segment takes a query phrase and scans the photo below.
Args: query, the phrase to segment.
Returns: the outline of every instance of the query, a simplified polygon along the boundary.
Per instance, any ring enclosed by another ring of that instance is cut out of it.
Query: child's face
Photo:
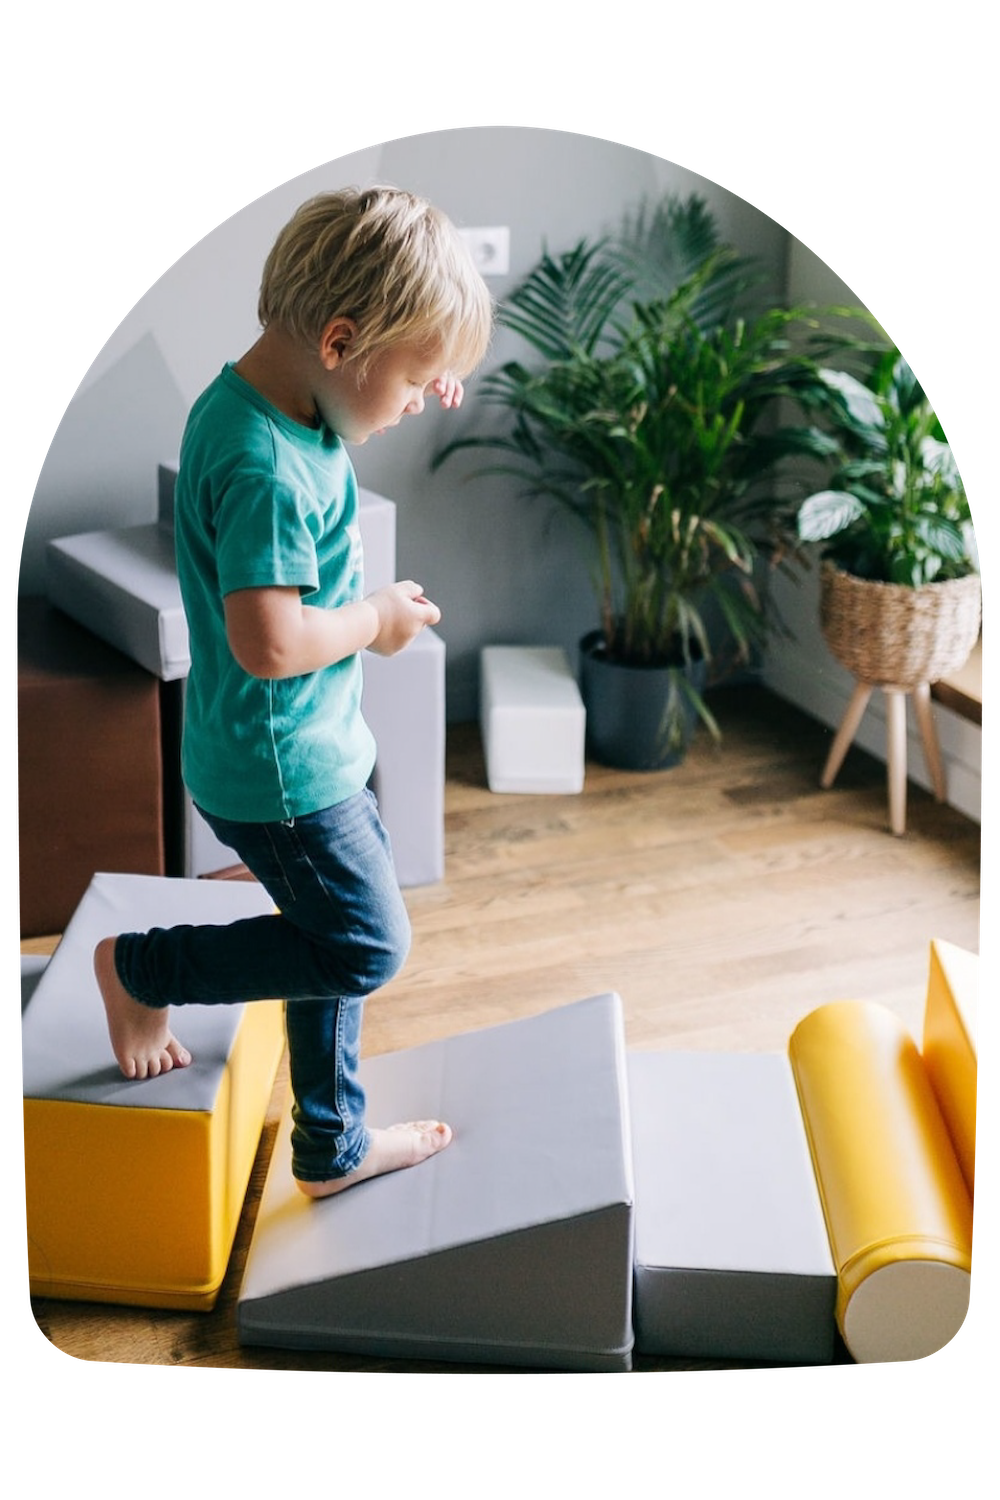
[[[424,409],[425,397],[443,374],[440,349],[414,344],[400,344],[386,349],[372,359],[363,378],[359,377],[353,362],[340,363],[325,372],[315,398],[317,407],[326,424],[345,441],[354,444],[362,444],[370,437],[398,424],[405,415],[418,415]]]

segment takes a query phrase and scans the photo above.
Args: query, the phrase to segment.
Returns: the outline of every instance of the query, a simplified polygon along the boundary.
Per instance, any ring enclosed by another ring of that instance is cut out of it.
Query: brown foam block
[[[157,679],[35,595],[18,600],[18,744],[21,936],[61,933],[98,869],[155,875],[164,874],[162,763],[159,685]]]

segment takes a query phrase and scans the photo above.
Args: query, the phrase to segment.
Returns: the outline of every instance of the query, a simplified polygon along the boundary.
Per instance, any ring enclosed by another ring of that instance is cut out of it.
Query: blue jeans
[[[374,797],[367,789],[339,805],[286,821],[246,825],[202,814],[221,841],[235,850],[274,901],[278,913],[240,920],[226,926],[184,925],[119,936],[115,950],[116,969],[125,989],[140,1002],[158,1008],[188,1004],[222,1004],[283,997],[293,1101],[292,1160],[295,1177],[316,1182],[348,1174],[358,1166],[371,1143],[364,1124],[364,1093],[358,1077],[363,998],[396,975],[409,950],[410,926]]]

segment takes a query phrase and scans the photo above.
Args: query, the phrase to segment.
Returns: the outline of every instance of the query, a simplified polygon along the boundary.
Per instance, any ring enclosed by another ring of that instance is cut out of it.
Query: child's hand
[[[379,617],[379,631],[369,648],[380,655],[391,656],[404,649],[424,627],[437,624],[442,616],[439,608],[424,596],[421,585],[409,580],[389,585],[366,596],[366,602],[374,607]]]
[[[428,388],[428,392],[437,396],[443,408],[448,409],[456,409],[461,405],[464,394],[464,387],[462,382],[449,371],[435,380]]]

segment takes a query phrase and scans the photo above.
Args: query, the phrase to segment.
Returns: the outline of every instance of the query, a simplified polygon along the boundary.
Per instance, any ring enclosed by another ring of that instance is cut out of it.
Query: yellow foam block
[[[949,1131],[970,1194],[974,1193],[977,1080],[977,1048],[976,1025],[978,985],[978,955],[936,939],[931,945],[922,1048],[925,1067]]]
[[[180,881],[157,877],[97,875],[27,1004],[23,1019],[24,1124],[29,1281],[33,1295],[161,1307],[210,1309],[224,1278],[284,1043],[282,1007],[278,1000],[237,1006],[185,1007],[176,1015],[176,1029],[194,1055],[192,1066],[141,1083],[122,1079],[111,1057],[103,1011],[90,963],[94,942],[106,933],[181,921],[228,921],[272,910],[261,889],[247,883]]]
[[[30,1289],[33,1295],[165,1307],[211,1309],[225,1274],[283,1042],[280,1003],[270,1002],[246,1007],[211,1110],[141,1109],[58,1100],[24,1100],[26,1192]]]
[[[838,1277],[837,1322],[850,1353],[860,1363],[922,1358],[947,1344],[960,1327],[968,1307],[972,1233],[972,1205],[950,1138],[917,1048],[898,1018],[880,1005],[845,1001],[820,1007],[798,1024],[790,1039],[789,1052]]]

